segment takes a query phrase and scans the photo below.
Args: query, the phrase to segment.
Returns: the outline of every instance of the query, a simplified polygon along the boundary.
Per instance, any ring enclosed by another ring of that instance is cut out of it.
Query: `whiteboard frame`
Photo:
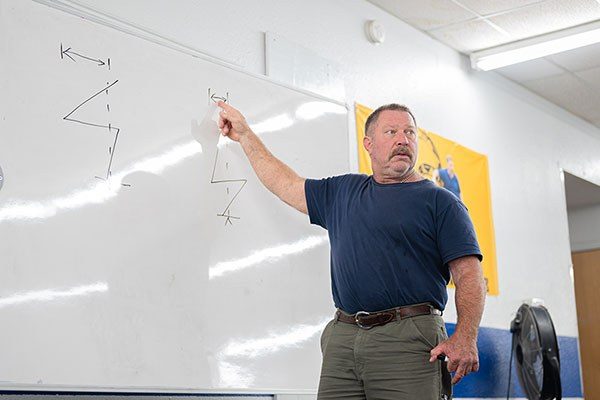
[[[117,17],[82,4],[73,0],[32,0],[32,1],[102,25],[150,42],[169,48],[188,55],[208,61],[244,74],[306,95],[342,106],[350,113],[352,109],[348,103],[326,97],[314,92],[299,88],[261,74],[257,74],[247,70],[241,66],[232,63],[191,46],[181,43],[171,38],[162,35],[147,28],[121,19]]]

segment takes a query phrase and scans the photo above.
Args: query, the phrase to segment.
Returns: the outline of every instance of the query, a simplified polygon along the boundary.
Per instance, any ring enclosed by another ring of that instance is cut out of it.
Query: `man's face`
[[[371,134],[365,136],[363,143],[371,158],[372,165],[374,176],[378,178],[381,177],[385,180],[398,180],[410,171],[415,165],[418,153],[417,133],[417,129],[414,121],[409,113],[402,111],[386,110],[381,112],[374,126],[371,126]]]

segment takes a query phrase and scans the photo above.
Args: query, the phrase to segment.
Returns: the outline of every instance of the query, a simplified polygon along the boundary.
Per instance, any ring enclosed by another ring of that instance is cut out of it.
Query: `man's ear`
[[[369,154],[371,154],[372,140],[371,136],[365,135],[363,139],[363,145],[366,150]]]

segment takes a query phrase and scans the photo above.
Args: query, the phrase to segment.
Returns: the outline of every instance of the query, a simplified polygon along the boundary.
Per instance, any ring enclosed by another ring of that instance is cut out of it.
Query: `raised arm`
[[[477,341],[478,327],[483,313],[485,298],[485,285],[480,263],[476,256],[465,256],[449,262],[451,274],[456,287],[455,296],[455,301],[457,312],[457,322],[454,334],[448,339],[431,350],[431,357],[430,361],[434,361],[439,355],[444,354],[448,357],[448,370],[455,373],[452,383],[457,383],[466,375],[479,369],[479,361],[477,347]]]
[[[260,180],[266,188],[286,203],[304,214],[308,214],[304,188],[305,178],[300,177],[288,166],[272,155],[257,135],[251,130],[242,114],[237,109],[220,100],[217,105],[222,109],[219,120],[219,127],[224,135],[235,141],[240,143],[254,170]]]

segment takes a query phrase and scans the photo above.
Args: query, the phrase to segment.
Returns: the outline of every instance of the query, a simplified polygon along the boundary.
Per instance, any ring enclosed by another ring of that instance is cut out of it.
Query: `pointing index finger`
[[[225,102],[221,100],[220,99],[217,103],[217,106],[221,108],[226,111],[231,109],[231,106]]]

